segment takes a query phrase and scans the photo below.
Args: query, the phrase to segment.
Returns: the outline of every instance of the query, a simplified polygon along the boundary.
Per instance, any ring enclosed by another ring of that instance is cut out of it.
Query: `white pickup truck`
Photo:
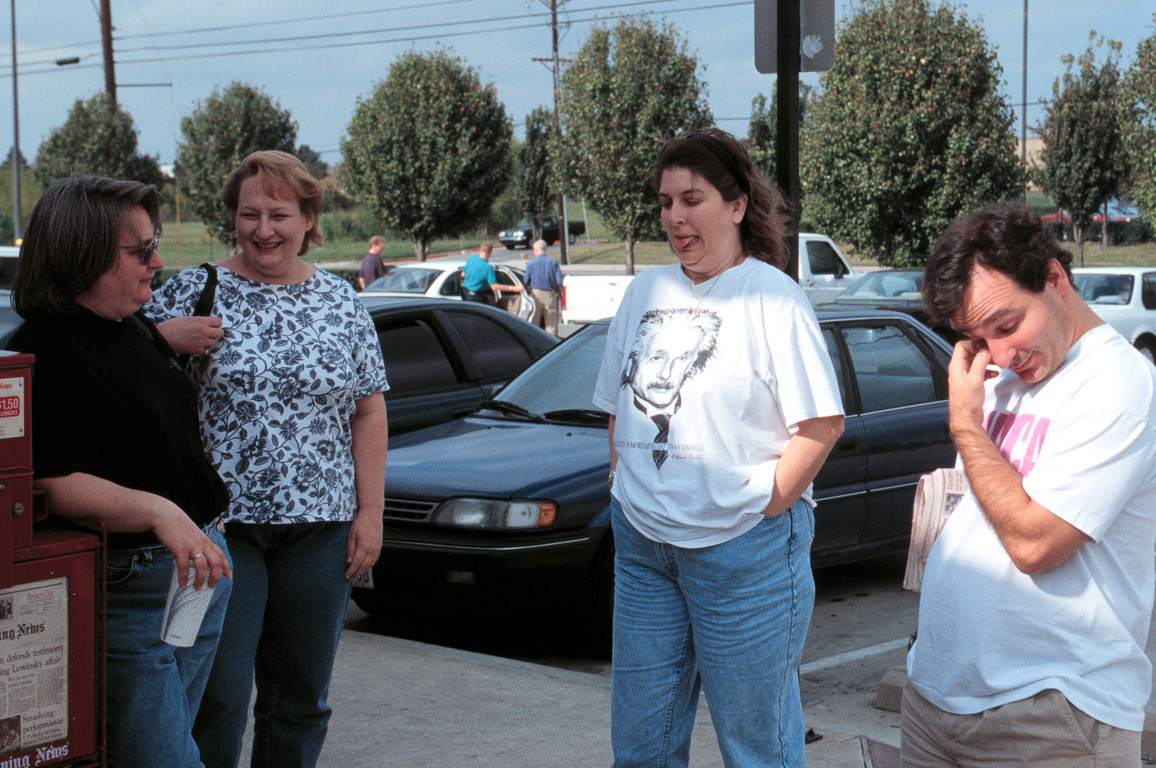
[[[813,306],[831,301],[864,273],[853,269],[833,241],[826,236],[803,232],[799,236],[799,283]],[[621,299],[632,276],[603,274],[595,275],[568,274],[565,278],[563,286],[562,322],[581,324],[612,316],[616,313]]]

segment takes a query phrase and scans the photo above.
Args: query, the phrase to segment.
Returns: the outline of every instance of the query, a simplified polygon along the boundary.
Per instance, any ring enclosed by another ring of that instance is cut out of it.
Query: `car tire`
[[[1135,341],[1134,346],[1150,363],[1156,364],[1156,341],[1149,337],[1141,337]]]
[[[592,562],[589,580],[580,613],[585,641],[592,652],[609,655],[611,649],[614,605],[615,551],[612,536],[608,531]]]
[[[507,243],[506,245],[505,243],[505,248],[509,250],[516,250],[516,245],[511,243]]]
[[[575,244],[577,240],[577,234],[570,232],[568,238],[568,243],[571,245]]]

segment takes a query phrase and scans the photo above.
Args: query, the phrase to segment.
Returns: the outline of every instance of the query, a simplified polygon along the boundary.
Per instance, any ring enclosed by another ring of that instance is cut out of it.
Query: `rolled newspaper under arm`
[[[907,590],[919,592],[928,557],[933,546],[949,517],[969,489],[965,473],[957,469],[943,468],[920,477],[915,497],[908,556],[903,586]]]
[[[180,647],[190,647],[194,645],[200,627],[211,601],[214,589],[206,584],[199,590],[194,589],[193,584],[194,573],[190,559],[189,584],[185,587],[180,587],[178,570],[175,562],[163,617],[160,639],[166,643]]]

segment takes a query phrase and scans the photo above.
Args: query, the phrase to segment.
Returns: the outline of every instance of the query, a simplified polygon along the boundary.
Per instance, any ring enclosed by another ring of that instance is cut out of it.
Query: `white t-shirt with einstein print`
[[[834,373],[815,315],[799,287],[781,271],[752,257],[711,279],[694,286],[678,264],[645,270],[630,283],[611,326],[594,398],[594,405],[616,416],[614,440],[618,458],[613,493],[631,524],[650,539],[683,547],[698,548],[725,542],[755,527],[770,500],[777,463],[798,424],[809,419],[843,414],[842,403]],[[810,488],[803,497],[811,504]]]

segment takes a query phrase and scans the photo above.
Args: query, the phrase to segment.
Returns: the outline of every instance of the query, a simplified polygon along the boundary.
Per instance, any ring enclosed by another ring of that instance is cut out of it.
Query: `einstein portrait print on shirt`
[[[622,376],[622,385],[631,387],[634,395],[633,405],[656,425],[652,458],[657,468],[661,469],[669,455],[671,422],[682,404],[681,388],[684,383],[705,369],[715,355],[718,336],[722,322],[717,313],[707,310],[678,308],[653,310],[644,314],[638,327]]]

